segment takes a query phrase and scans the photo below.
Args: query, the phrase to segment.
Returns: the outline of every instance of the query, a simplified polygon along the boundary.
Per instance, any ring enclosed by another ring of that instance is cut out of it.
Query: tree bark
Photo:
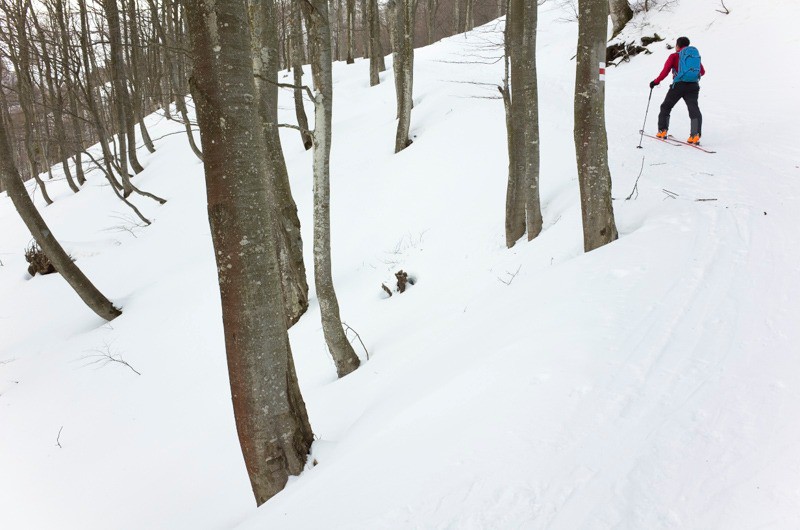
[[[244,458],[257,504],[262,504],[281,490],[290,476],[302,472],[313,437],[297,381],[283,311],[282,290],[268,197],[268,183],[261,131],[257,109],[258,96],[254,82],[247,0],[197,0],[185,4],[194,58],[193,88],[200,98],[197,102],[198,119],[203,143],[209,217],[218,270],[226,348],[235,420]]]
[[[628,1],[629,0],[609,0],[609,10],[612,21],[612,38],[618,34],[633,17],[633,12]]]
[[[79,185],[83,185],[86,181],[81,158],[81,153],[83,149],[83,133],[78,111],[76,89],[72,74],[69,70],[69,66],[71,62],[69,55],[70,45],[67,27],[67,22],[66,15],[64,11],[64,0],[54,0],[55,8],[55,15],[59,31],[61,60],[65,73],[63,77],[69,106],[72,128],[72,135],[73,141],[71,145],[71,149],[75,156],[75,162],[76,178]]]
[[[308,287],[303,259],[303,249],[300,226],[296,205],[291,193],[287,170],[279,137],[277,112],[278,106],[278,88],[277,84],[279,55],[276,29],[278,24],[274,0],[249,0],[253,34],[252,47],[255,83],[258,96],[258,109],[264,137],[264,154],[271,201],[273,205],[276,241],[287,322],[289,326],[297,322],[308,307]]]
[[[368,6],[369,32],[370,44],[369,48],[370,58],[370,86],[377,86],[380,82],[379,72],[385,71],[385,64],[381,39],[380,30],[379,10],[377,0],[368,0]]]
[[[0,119],[0,177],[18,213],[32,234],[37,244],[54,265],[56,269],[87,305],[91,309],[101,318],[111,321],[122,313],[99,291],[83,273],[60,245],[46,224],[33,203],[12,160],[11,149],[7,133],[2,119]]]
[[[585,252],[590,251],[618,239],[618,233],[615,224],[611,193],[612,183],[608,164],[604,106],[605,92],[604,76],[608,19],[608,0],[579,0],[579,28],[574,105],[574,134],[580,190]]]
[[[412,142],[409,136],[411,119],[411,113],[413,105],[414,32],[415,20],[416,0],[395,0],[394,5],[394,13],[393,22],[395,38],[394,43],[394,59],[393,64],[397,97],[397,110],[398,124],[395,145],[395,154],[409,146]]]
[[[333,358],[338,376],[343,377],[358,368],[360,362],[344,333],[332,276],[330,233],[330,157],[332,134],[332,98],[333,94],[332,77],[330,24],[327,0],[299,0],[306,16],[311,56],[311,64],[315,90],[315,120],[313,158],[314,190],[314,256],[315,284],[320,307],[323,331],[328,348]]]
[[[302,16],[299,5],[293,1],[291,5],[291,56],[294,88],[293,91],[296,117],[300,131],[301,138],[305,149],[308,150],[312,148],[313,143],[304,103],[304,90],[301,88],[303,83],[304,44],[302,24]]]
[[[355,48],[355,0],[346,0],[346,19],[347,17],[346,30],[347,58],[346,60],[347,64],[354,64]]]
[[[129,159],[128,136],[133,127],[128,128],[127,119],[127,109],[130,105],[127,88],[127,78],[124,71],[118,8],[116,0],[103,0],[103,5],[108,24],[110,47],[110,60],[113,94],[113,106],[118,129],[117,134],[119,141],[118,157],[123,188],[123,195],[127,198],[132,192],[132,186],[128,169]],[[132,160],[129,161],[135,172],[138,172]]]
[[[53,202],[48,193],[46,187],[39,174],[38,153],[35,144],[35,135],[36,119],[34,107],[34,90],[33,81],[31,76],[30,47],[27,31],[27,17],[29,5],[16,4],[16,9],[13,13],[13,26],[16,31],[17,41],[17,47],[16,54],[13,47],[10,48],[10,58],[14,64],[17,75],[17,81],[18,101],[24,117],[24,145],[27,156],[30,175],[34,178],[42,192],[43,197],[48,205]]]

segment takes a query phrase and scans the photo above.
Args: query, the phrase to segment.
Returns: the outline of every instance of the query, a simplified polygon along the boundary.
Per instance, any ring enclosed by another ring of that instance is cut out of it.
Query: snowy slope
[[[5,195],[0,200],[0,528],[136,529],[299,528],[800,528],[800,383],[800,281],[795,231],[800,217],[800,150],[792,133],[799,111],[800,76],[789,68],[800,48],[794,27],[800,8],[793,0],[725,0],[731,15],[718,14],[716,0],[686,0],[673,10],[637,18],[625,34],[688,35],[702,52],[708,75],[703,81],[704,143],[718,151],[715,155],[649,141],[635,150],[651,80],[669,52],[661,45],[608,73],[607,118],[619,242],[583,255],[572,132],[575,25],[547,3],[540,9],[539,54],[544,232],[536,241],[504,249],[503,212],[507,160],[502,102],[494,98],[502,74],[500,22],[417,51],[412,147],[394,156],[394,93],[390,71],[379,87],[368,88],[367,63],[336,64],[332,185],[334,272],[344,319],[360,333],[371,355],[361,369],[339,382],[326,353],[316,304],[290,332],[300,380],[315,433],[313,457],[319,463],[256,511],[235,436],[226,372],[218,295],[205,206],[202,167],[189,152],[176,124],[151,116],[158,152],[147,157],[137,185],[170,199],[164,207],[136,198],[153,226],[137,228],[97,173],[76,197],[61,183],[53,183],[54,205],[41,209],[54,231],[91,278],[126,311],[110,325],[98,320],[56,275],[27,280],[21,251],[30,238]],[[293,130],[282,136],[311,264],[311,161]],[[386,300],[380,288],[401,267],[418,280],[407,293]],[[681,103],[673,113],[672,133],[688,135],[688,117]],[[90,365],[99,351],[120,356],[143,375],[117,363]],[[652,131],[664,84],[654,94],[647,127]],[[293,122],[289,93],[281,101],[282,117]],[[643,164],[638,199],[626,201]],[[744,46],[745,35],[760,36],[762,46]]]

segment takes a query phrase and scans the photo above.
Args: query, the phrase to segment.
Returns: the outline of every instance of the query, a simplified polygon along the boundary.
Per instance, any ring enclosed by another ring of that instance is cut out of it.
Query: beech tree
[[[343,377],[358,368],[360,362],[344,332],[341,320],[338,301],[333,284],[330,236],[330,158],[332,135],[332,114],[333,92],[331,42],[328,0],[297,0],[302,7],[307,23],[311,65],[314,84],[315,126],[313,134],[314,228],[314,260],[315,284],[320,308],[324,338],[335,363],[338,376]]]
[[[618,234],[615,222],[611,194],[612,183],[608,163],[604,102],[605,98],[605,65],[608,19],[608,0],[579,0],[579,27],[574,105],[574,134],[581,199],[581,204],[585,252],[590,251],[617,239]]]
[[[413,98],[414,39],[415,13],[418,0],[390,0],[386,7],[392,11],[390,25],[394,35],[393,42],[393,64],[397,101],[397,110],[398,124],[395,142],[395,153],[399,152],[409,146],[412,142],[409,136]]]
[[[370,78],[370,86],[374,86],[380,83],[379,73],[386,70],[380,31],[380,15],[377,0],[367,0],[369,35]]]
[[[7,109],[4,105],[0,111],[4,115],[0,122],[0,179],[21,218],[30,231],[37,244],[53,264],[55,268],[86,304],[91,309],[101,318],[110,321],[121,315],[121,311],[117,308],[95,287],[61,246],[37,210],[13,161],[9,140],[5,125]]]
[[[257,504],[262,504],[285,486],[289,476],[300,473],[303,469],[313,436],[297,381],[287,330],[269,194],[269,181],[264,153],[265,138],[258,111],[259,95],[254,82],[247,0],[198,0],[185,3],[194,59],[194,91],[198,96],[197,110],[203,148],[209,215],[220,289],[227,358],[234,412],[240,444]]]
[[[506,243],[509,248],[527,231],[529,240],[535,238],[542,231],[542,216],[539,192],[539,149],[538,96],[536,60],[537,3],[524,0],[510,0],[506,31],[506,67],[510,74],[510,88],[507,81],[503,93],[507,117],[509,172],[506,200]]]
[[[264,138],[265,167],[274,217],[276,241],[287,323],[293,325],[308,308],[308,288],[302,250],[302,241],[296,205],[291,193],[288,175],[278,130],[278,85],[277,81],[278,65],[278,14],[273,0],[249,0],[252,35],[253,74],[258,95],[257,106]]]

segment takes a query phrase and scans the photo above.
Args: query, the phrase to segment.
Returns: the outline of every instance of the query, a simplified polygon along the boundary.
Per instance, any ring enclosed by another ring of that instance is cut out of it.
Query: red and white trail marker
[[[605,81],[606,62],[599,62],[599,80],[601,81]]]

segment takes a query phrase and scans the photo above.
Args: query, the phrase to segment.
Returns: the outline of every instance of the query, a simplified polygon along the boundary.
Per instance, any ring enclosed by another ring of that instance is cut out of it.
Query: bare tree
[[[510,61],[510,94],[507,86],[503,94],[506,102],[509,155],[509,175],[506,200],[506,243],[509,248],[528,230],[528,240],[535,238],[542,230],[542,216],[539,193],[539,151],[538,96],[536,61],[537,3],[524,0],[510,0],[506,31],[507,49]]]
[[[330,157],[332,134],[332,104],[333,100],[331,44],[328,0],[298,0],[305,14],[308,32],[312,73],[314,81],[315,127],[313,134],[314,222],[314,260],[315,284],[320,307],[323,331],[327,345],[336,366],[338,376],[343,377],[358,368],[360,362],[344,332],[332,277],[330,234]]]
[[[274,0],[249,0],[252,29],[252,47],[255,83],[258,96],[258,109],[265,141],[264,146],[265,167],[269,184],[268,189],[273,206],[276,240],[286,315],[289,325],[294,324],[308,308],[308,288],[303,260],[301,231],[296,205],[291,193],[287,170],[279,137],[277,113],[278,109],[278,45],[277,34],[278,18]]]
[[[346,38],[347,56],[346,60],[347,64],[354,64],[355,46],[355,26],[356,12],[355,14],[356,5],[355,0],[346,0]]]
[[[370,44],[369,48],[370,60],[370,86],[374,86],[380,83],[379,73],[386,70],[380,31],[380,15],[377,0],[367,0],[368,4],[368,14],[369,34]]]
[[[235,418],[240,442],[256,502],[260,505],[282,489],[290,476],[302,472],[313,437],[296,377],[286,326],[280,274],[271,219],[263,134],[257,108],[258,97],[253,74],[247,0],[198,0],[185,3],[194,59],[194,90],[198,97],[197,111],[203,145],[209,215],[219,280],[228,365]]]
[[[390,0],[386,7],[393,12],[391,25],[395,36],[393,40],[393,65],[397,98],[397,108],[398,124],[395,145],[395,153],[399,152],[409,146],[412,142],[409,135],[413,102],[414,39],[415,15],[417,0]]]
[[[103,319],[111,321],[122,313],[92,284],[61,246],[37,210],[27,191],[12,158],[10,145],[5,126],[6,119],[0,119],[0,177],[18,213],[32,234],[36,242],[58,271],[91,310]],[[4,106],[0,111],[4,114],[8,111]]]
[[[292,68],[294,87],[294,94],[295,112],[303,144],[306,150],[311,149],[313,143],[309,128],[308,120],[304,104],[304,92],[302,88],[303,64],[305,60],[303,31],[302,24],[302,14],[300,10],[300,6],[293,0],[290,7],[291,27],[290,39]]]
[[[574,105],[574,134],[580,189],[585,252],[590,251],[617,239],[618,233],[615,224],[611,193],[611,177],[608,165],[607,140],[604,105],[605,95],[605,64],[608,18],[608,0],[579,0],[579,28]]]

